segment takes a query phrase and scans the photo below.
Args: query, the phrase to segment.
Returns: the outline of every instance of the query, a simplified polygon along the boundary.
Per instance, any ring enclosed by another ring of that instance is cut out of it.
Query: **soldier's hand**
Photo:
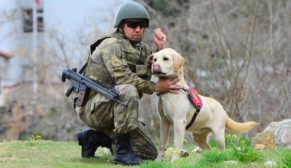
[[[159,79],[159,80],[156,84],[156,86],[155,91],[159,93],[171,92],[172,93],[178,94],[180,89],[184,88],[183,87],[176,84],[179,80],[178,78],[170,78],[166,79]]]
[[[154,38],[153,36],[154,43],[156,46],[158,50],[159,50],[163,49],[165,44],[167,40],[166,35],[162,32],[160,28],[158,28],[154,30]]]

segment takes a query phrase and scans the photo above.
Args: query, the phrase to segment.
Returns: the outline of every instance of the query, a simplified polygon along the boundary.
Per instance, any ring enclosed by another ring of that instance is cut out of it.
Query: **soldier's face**
[[[145,26],[145,22],[142,20],[138,20],[134,19],[136,20],[127,20],[124,25],[124,33],[127,38],[132,41],[137,42],[141,41],[144,35]]]

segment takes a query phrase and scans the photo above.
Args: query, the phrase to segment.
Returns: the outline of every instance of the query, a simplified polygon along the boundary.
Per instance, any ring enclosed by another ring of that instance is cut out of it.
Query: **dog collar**
[[[190,86],[189,85],[185,85],[182,89],[187,92],[189,90]]]

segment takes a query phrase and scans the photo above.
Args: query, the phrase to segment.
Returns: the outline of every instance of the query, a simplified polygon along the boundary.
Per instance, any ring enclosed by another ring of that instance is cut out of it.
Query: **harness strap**
[[[202,107],[202,101],[200,97],[193,87],[189,87],[188,85],[186,86],[181,90],[183,90],[188,93],[189,100],[195,108],[196,110],[193,115],[189,123],[187,124],[186,129],[188,129],[194,122]],[[162,93],[157,93],[157,96],[160,96],[161,94]]]
[[[188,123],[187,127],[186,125],[186,129],[187,129],[192,125],[200,111],[200,109],[196,109],[195,113],[194,114],[191,119],[190,123]]]

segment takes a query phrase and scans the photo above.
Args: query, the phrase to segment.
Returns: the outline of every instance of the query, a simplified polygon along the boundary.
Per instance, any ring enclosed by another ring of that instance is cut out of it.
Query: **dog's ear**
[[[152,64],[153,54],[151,54],[151,55],[147,57],[146,62],[145,61],[146,66],[151,66]]]
[[[179,72],[183,71],[183,67],[185,60],[180,54],[177,53],[173,55],[174,66],[174,70],[175,72]]]

